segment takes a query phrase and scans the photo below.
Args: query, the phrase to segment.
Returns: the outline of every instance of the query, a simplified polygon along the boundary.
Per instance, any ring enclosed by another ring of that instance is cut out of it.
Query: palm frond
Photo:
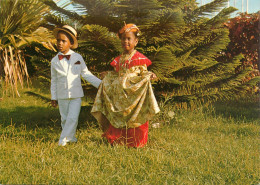
[[[5,89],[4,93],[8,93],[9,86],[10,87],[14,97],[16,93],[16,95],[20,96],[18,89],[18,84],[20,84],[23,88],[24,84],[24,79],[29,85],[29,76],[25,60],[23,56],[23,51],[19,48],[25,43],[29,43],[30,39],[33,40],[32,34],[44,21],[43,16],[49,12],[49,8],[40,1],[38,0],[30,0],[26,1],[18,0],[1,0],[0,3],[0,42],[0,60],[4,69]]]

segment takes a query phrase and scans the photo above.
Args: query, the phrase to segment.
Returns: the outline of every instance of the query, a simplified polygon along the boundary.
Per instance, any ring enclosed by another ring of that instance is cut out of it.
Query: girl
[[[123,50],[123,54],[114,59],[111,63],[115,70],[114,72],[108,72],[102,82],[99,88],[91,113],[99,122],[104,132],[102,136],[106,138],[110,144],[123,144],[129,147],[142,147],[146,145],[148,137],[148,124],[154,115],[159,112],[159,108],[152,90],[150,79],[156,78],[155,74],[147,71],[147,67],[151,65],[151,61],[146,57],[134,49],[138,42],[139,28],[133,24],[127,24],[121,29],[119,31],[118,35],[121,40]]]

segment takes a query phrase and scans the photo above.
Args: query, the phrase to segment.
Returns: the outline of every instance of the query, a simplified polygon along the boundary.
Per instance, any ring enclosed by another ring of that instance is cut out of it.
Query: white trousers
[[[81,107],[81,98],[74,98],[72,99],[62,99],[58,100],[59,109],[61,117],[61,123],[62,131],[60,136],[59,143],[60,145],[65,144],[68,142],[76,142],[77,140],[75,136],[78,123],[78,119]]]

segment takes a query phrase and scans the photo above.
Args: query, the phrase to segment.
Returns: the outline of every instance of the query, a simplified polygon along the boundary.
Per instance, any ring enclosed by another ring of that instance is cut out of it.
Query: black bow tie
[[[64,57],[68,59],[66,60],[69,60],[71,55],[58,55],[59,60],[62,60]]]

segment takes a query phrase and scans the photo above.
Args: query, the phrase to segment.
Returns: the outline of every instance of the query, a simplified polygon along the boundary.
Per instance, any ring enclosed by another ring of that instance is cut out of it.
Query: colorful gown
[[[111,65],[115,68],[115,72],[109,72],[103,80],[99,88],[91,113],[98,121],[104,132],[102,136],[106,138],[110,144],[123,144],[129,147],[142,147],[146,145],[148,138],[148,130],[149,122],[155,114],[159,112],[159,108],[154,95],[153,92],[150,80],[151,73],[147,71],[147,66],[151,65],[151,61],[142,54],[135,50],[133,53],[127,56],[120,55],[119,57],[115,58]]]

